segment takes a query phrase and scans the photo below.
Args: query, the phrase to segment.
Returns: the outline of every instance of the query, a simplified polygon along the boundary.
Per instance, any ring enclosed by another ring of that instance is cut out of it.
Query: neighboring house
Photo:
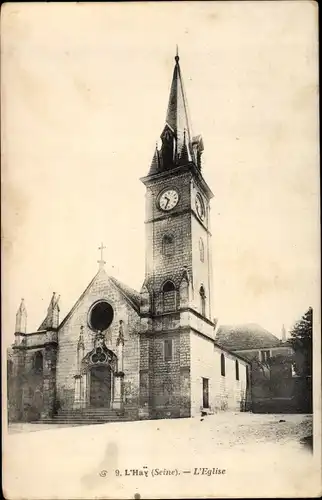
[[[294,379],[292,367],[293,359],[293,350],[286,341],[284,335],[284,340],[280,340],[274,335],[257,324],[245,324],[232,326],[224,325],[218,326],[216,337],[216,342],[222,346],[250,361],[252,365],[252,408],[253,412],[272,412],[293,411],[296,405],[296,383]]]
[[[243,412],[249,403],[249,381],[247,374],[250,361],[216,344],[212,307],[213,301],[213,281],[211,260],[210,201],[214,195],[203,176],[201,158],[204,146],[201,136],[192,136],[178,55],[176,55],[165,126],[161,135],[162,145],[160,149],[156,149],[147,176],[141,179],[145,187],[146,267],[140,292],[134,290],[106,273],[102,254],[99,263],[99,270],[63,321],[59,317],[59,297],[53,294],[45,319],[36,331],[27,333],[27,311],[23,300],[16,315],[15,342],[8,354],[9,418],[13,420],[61,419],[110,420],[189,417],[205,412],[226,410]]]

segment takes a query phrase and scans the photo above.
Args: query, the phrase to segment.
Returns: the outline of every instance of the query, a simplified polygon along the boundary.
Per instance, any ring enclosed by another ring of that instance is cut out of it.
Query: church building
[[[8,351],[8,403],[10,421],[71,421],[88,422],[188,417],[221,411],[246,411],[250,403],[250,361],[216,343],[216,322],[214,318],[213,301],[212,241],[210,223],[210,204],[213,194],[203,175],[201,159],[204,147],[201,136],[192,136],[178,55],[176,54],[165,125],[161,135],[162,146],[155,150],[147,175],[141,179],[146,188],[146,213],[145,217],[146,259],[145,276],[139,293],[106,273],[102,253],[97,273],[64,319],[60,319],[59,297],[54,293],[49,304],[47,314],[37,331],[27,333],[27,312],[23,299],[16,315],[15,341]]]

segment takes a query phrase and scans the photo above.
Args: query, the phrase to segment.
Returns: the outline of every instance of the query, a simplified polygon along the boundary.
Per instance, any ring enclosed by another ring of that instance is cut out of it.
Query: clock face
[[[201,220],[204,220],[205,216],[205,206],[202,198],[200,194],[198,193],[195,200],[196,210],[198,215]]]
[[[162,210],[167,211],[168,211],[174,208],[177,204],[179,200],[179,196],[178,192],[174,189],[170,189],[165,191],[161,194],[159,201],[159,205]]]

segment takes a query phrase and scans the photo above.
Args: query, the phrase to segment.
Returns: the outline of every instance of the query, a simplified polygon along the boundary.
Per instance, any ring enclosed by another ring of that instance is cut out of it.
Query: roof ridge
[[[262,349],[276,346],[280,344],[280,339],[259,324],[251,323],[246,324],[228,325],[220,324],[216,334],[216,342],[223,345],[227,348],[235,350],[244,349]]]
[[[75,310],[77,306],[82,299],[88,291],[97,277],[97,276],[103,272],[107,274],[105,270],[103,269],[99,269],[90,282],[85,289],[78,298],[72,307],[61,322],[58,327],[59,330],[63,325],[64,325]]]
[[[115,285],[136,310],[138,312],[139,312],[140,306],[140,294],[138,291],[122,282],[118,279],[112,276],[109,276],[109,278]]]

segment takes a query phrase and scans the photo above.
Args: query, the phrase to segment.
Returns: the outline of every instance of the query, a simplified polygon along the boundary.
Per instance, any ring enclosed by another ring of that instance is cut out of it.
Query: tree
[[[270,394],[270,397],[274,397],[279,394],[277,393],[279,384],[284,380],[292,377],[292,365],[294,361],[294,353],[284,353],[275,355],[264,360],[260,360],[255,357],[252,360],[252,379],[255,384],[261,385],[262,389],[267,391],[266,394]]]
[[[312,307],[311,306],[299,321],[297,321],[291,330],[291,337],[288,341],[294,350],[295,356],[294,368],[297,375],[307,377],[312,375],[312,333],[313,311]]]

